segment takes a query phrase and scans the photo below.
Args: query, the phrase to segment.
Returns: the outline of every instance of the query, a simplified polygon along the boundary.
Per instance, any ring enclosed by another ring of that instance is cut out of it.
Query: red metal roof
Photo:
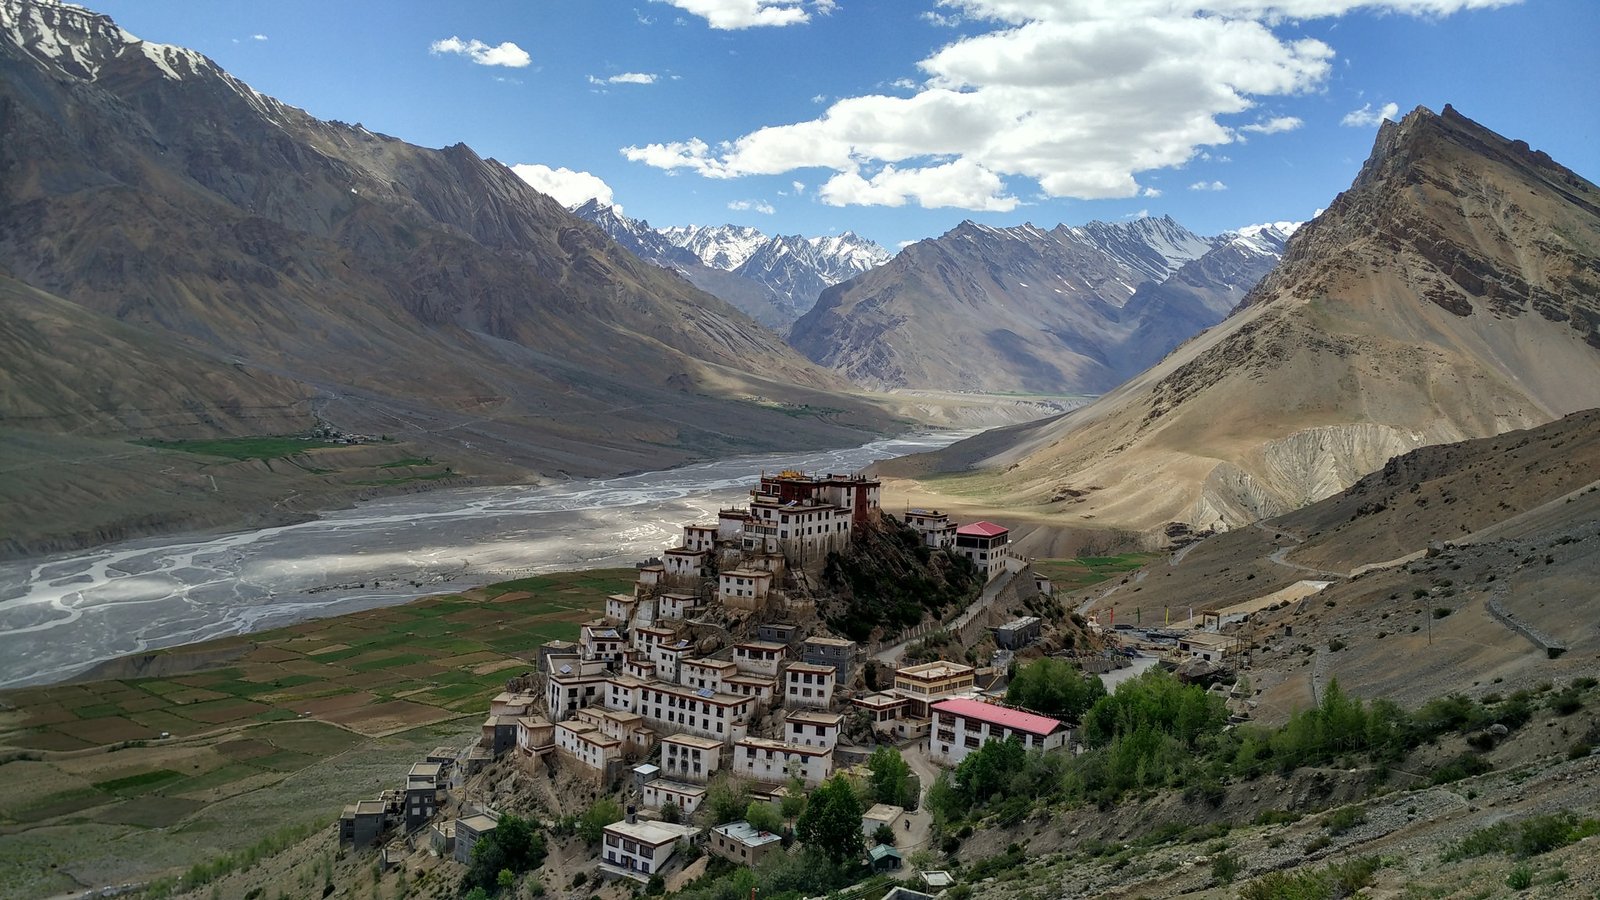
[[[1008,529],[1004,527],[988,521],[982,521],[957,527],[957,535],[992,537],[1009,533]]]
[[[1064,723],[1053,718],[968,698],[952,698],[932,704],[932,709],[986,722],[1019,731],[1041,736],[1046,736],[1064,727]]]

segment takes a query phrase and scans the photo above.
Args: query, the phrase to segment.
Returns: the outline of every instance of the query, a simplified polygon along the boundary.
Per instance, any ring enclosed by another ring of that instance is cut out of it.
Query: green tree
[[[762,800],[751,800],[747,806],[744,818],[749,825],[759,830],[776,833],[781,829],[782,825],[781,819],[770,803]]]
[[[915,807],[910,768],[896,748],[882,747],[873,752],[868,761],[870,776],[869,783],[872,796],[875,802],[910,808]]]
[[[814,791],[797,824],[797,832],[801,842],[821,852],[836,864],[858,858],[863,851],[864,839],[861,829],[862,807],[850,782],[842,776],[835,776]]]
[[[623,811],[615,801],[604,796],[594,802],[580,817],[577,826],[577,833],[588,845],[597,845],[602,837],[604,827],[623,819]]]
[[[497,884],[501,893],[509,893],[515,889],[516,883],[516,875],[509,869],[503,869],[498,873],[497,880]]]
[[[806,787],[803,779],[798,775],[792,775],[787,783],[785,793],[781,802],[781,815],[786,820],[793,820],[798,818],[804,811],[807,801]]]
[[[880,824],[874,832],[873,839],[876,844],[893,846],[895,843],[895,833],[892,827],[886,824]]]
[[[681,810],[675,801],[669,798],[663,804],[660,811],[661,817],[664,822],[675,824],[679,823],[681,818]]]
[[[722,775],[713,780],[708,786],[706,797],[702,807],[710,825],[718,825],[739,820],[744,814],[749,801],[747,782],[728,775]]]
[[[495,829],[482,835],[474,845],[471,863],[463,880],[463,890],[479,888],[487,893],[499,890],[502,871],[511,873],[512,878],[541,865],[547,852],[544,837],[538,832],[536,821],[507,813],[499,819]]]
[[[1033,661],[1019,668],[1008,687],[1006,697],[1008,703],[1036,711],[1043,714],[1078,721],[1106,692],[1099,677],[1086,676],[1071,663],[1057,658],[1045,657]]]

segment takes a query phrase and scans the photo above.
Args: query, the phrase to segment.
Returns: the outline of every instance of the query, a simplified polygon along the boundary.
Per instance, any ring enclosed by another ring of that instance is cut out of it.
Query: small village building
[[[664,564],[658,560],[653,560],[638,566],[635,585],[636,595],[643,596],[649,594],[653,589],[658,589],[664,585],[666,572]]]
[[[735,664],[730,660],[721,660],[706,658],[697,658],[683,660],[680,666],[680,681],[684,686],[696,689],[706,689],[719,693],[725,691],[724,682],[727,678],[735,674],[737,670]]]
[[[642,651],[630,651],[623,668],[623,674],[646,681],[657,680],[658,676],[658,664]]]
[[[636,713],[610,710],[598,707],[591,707],[577,711],[574,715],[575,721],[593,725],[605,737],[622,742],[622,753],[626,756],[643,756],[655,741],[655,734],[645,724],[642,716]]]
[[[644,808],[660,811],[668,802],[673,803],[685,817],[692,815],[700,806],[706,795],[706,787],[702,785],[673,781],[659,778],[648,782],[641,788],[641,797]]]
[[[757,626],[756,639],[760,641],[784,644],[786,647],[793,644],[800,635],[800,626],[790,623],[764,623]]]
[[[479,745],[487,749],[493,758],[498,758],[516,747],[516,717],[489,715],[482,724]]]
[[[690,524],[683,527],[682,547],[687,550],[698,552],[707,551],[715,551],[719,537],[720,523],[718,524]]]
[[[685,639],[677,639],[656,644],[651,651],[651,659],[656,663],[658,679],[675,683],[680,680],[680,669],[683,661],[692,657],[696,649],[693,643]]]
[[[491,701],[489,713],[496,716],[505,716],[513,718],[524,715],[536,708],[539,702],[539,697],[533,693],[515,692],[502,692],[494,697]]]
[[[1178,651],[1192,658],[1204,660],[1208,662],[1219,662],[1226,659],[1236,641],[1230,636],[1207,632],[1191,632],[1178,639]]]
[[[661,595],[658,599],[661,619],[688,619],[697,613],[701,606],[701,600],[698,595],[691,593],[677,593],[669,592]]]
[[[576,642],[561,640],[549,640],[540,645],[538,652],[538,670],[545,674],[551,673],[555,668],[550,661],[552,657],[561,656],[582,657]]]
[[[714,556],[713,550],[692,550],[684,548],[673,548],[665,551],[663,557],[667,584],[680,585],[692,584],[710,575],[710,564]]]
[[[440,764],[446,772],[453,767],[458,755],[458,750],[453,747],[442,745],[433,749],[424,757],[424,761]]]
[[[957,526],[951,520],[947,513],[934,509],[918,509],[908,509],[905,519],[905,523],[919,532],[923,540],[924,545],[932,549],[949,550],[955,543]]]
[[[894,693],[908,700],[907,714],[914,718],[929,718],[929,704],[962,693],[974,691],[975,671],[972,666],[948,661],[934,661],[927,663],[900,668],[895,673]]]
[[[584,667],[576,668],[562,666],[566,671],[558,671],[546,678],[546,710],[552,722],[559,722],[567,718],[578,709],[597,702],[597,697],[603,697],[608,677],[601,668],[591,673],[586,671]]]
[[[452,858],[455,838],[455,820],[450,820],[431,822],[429,829],[429,848],[433,854],[441,858]]]
[[[806,706],[826,709],[832,705],[835,677],[833,666],[798,662],[788,664],[784,671],[784,704],[789,707]]]
[[[805,639],[801,648],[801,657],[804,662],[815,665],[826,665],[834,668],[838,681],[848,682],[854,667],[857,647],[855,642],[850,640],[824,636],[812,636]]]
[[[879,844],[868,849],[868,861],[873,872],[877,873],[897,871],[903,867],[903,856],[893,845]],[[903,893],[899,896],[904,898],[906,889],[900,888]]]
[[[380,843],[387,824],[388,805],[383,800],[374,799],[361,801],[344,807],[340,821],[339,841],[343,845],[349,845],[358,850],[373,847]]]
[[[1069,726],[1057,719],[970,698],[952,698],[932,704],[935,716],[933,734],[930,742],[929,757],[934,762],[951,767],[958,766],[969,753],[990,741],[1016,738],[1025,749],[1053,750],[1064,747],[1070,735]]]
[[[725,606],[736,609],[747,610],[757,610],[764,607],[773,581],[772,572],[743,568],[738,568],[719,573],[718,600]]]
[[[983,521],[960,526],[956,530],[955,551],[973,562],[987,580],[993,580],[1004,568],[1004,562],[1008,554],[1009,529],[991,522]]]
[[[751,550],[758,552],[780,552],[791,562],[797,564],[820,564],[829,552],[843,549],[849,542],[852,522],[850,510],[821,500],[784,501],[773,496],[757,494],[753,496],[750,508],[752,518],[763,526],[759,532],[760,542],[751,541]]]
[[[769,783],[783,782],[794,776],[800,777],[808,787],[817,787],[833,772],[833,748],[807,746],[760,738],[745,738],[735,742],[732,771],[738,776]]]
[[[601,625],[583,625],[580,634],[580,648],[583,659],[604,661],[610,664],[620,664],[624,657],[626,642],[621,633],[614,627]]]
[[[661,739],[661,770],[667,779],[685,782],[704,783],[720,768],[723,742],[713,739],[691,734],[672,734]]]
[[[785,503],[825,503],[845,509],[854,525],[864,524],[878,512],[882,484],[877,480],[858,475],[829,474],[825,475],[810,475],[794,470],[786,470],[773,475],[762,474],[757,487],[752,493],[753,502],[767,497]]]
[[[543,757],[554,749],[554,725],[545,718],[537,716],[523,716],[516,719],[516,745],[519,752],[528,757]]]
[[[788,743],[805,746],[812,746],[832,749],[837,743],[840,735],[843,719],[842,714],[810,709],[789,711],[785,716],[785,739]]]
[[[760,641],[746,641],[733,646],[733,660],[739,672],[777,678],[787,649],[784,644]]]
[[[725,743],[743,736],[755,702],[752,698],[721,694],[702,689],[697,690],[664,682],[654,682],[636,688],[636,705],[630,710],[641,714],[650,726],[662,733],[686,732],[716,739]]]
[[[571,759],[602,778],[612,764],[622,759],[622,741],[607,736],[596,726],[587,722],[565,721],[555,726],[555,742],[558,752],[562,757]]]
[[[751,519],[748,511],[735,508],[718,510],[718,540],[722,542],[742,542],[745,530]]]
[[[781,837],[777,834],[757,829],[743,820],[717,826],[712,829],[708,849],[713,853],[738,865],[755,866],[769,855],[782,850]]]
[[[852,705],[866,712],[875,732],[900,734],[899,724],[905,716],[909,701],[903,697],[880,693],[851,698]]]
[[[472,852],[477,842],[482,836],[491,832],[497,827],[497,817],[482,813],[458,819],[455,824],[454,859],[465,865],[471,865]]]
[[[997,646],[1002,649],[1013,650],[1021,649],[1037,641],[1042,633],[1042,620],[1036,616],[1021,616],[992,629],[994,634]]]
[[[606,619],[611,623],[623,628],[630,627],[635,613],[641,601],[637,596],[625,594],[614,594],[607,597],[605,613]]]
[[[659,644],[669,642],[675,638],[676,633],[673,628],[668,627],[649,625],[636,627],[630,633],[631,646],[636,650],[648,654]]]
[[[1053,584],[1050,578],[1035,569],[1034,574],[1035,587],[1038,593],[1047,597],[1053,596]]]
[[[404,830],[408,835],[426,824],[438,812],[439,792],[444,785],[442,779],[442,766],[436,763],[417,763],[412,766],[408,774],[404,796]]]
[[[603,852],[600,867],[604,874],[624,877],[646,883],[651,875],[661,872],[667,865],[680,841],[692,841],[700,832],[699,827],[651,821],[639,821],[631,811],[624,821],[605,826],[603,830]]]
[[[862,832],[870,841],[879,827],[888,827],[892,830],[896,827],[900,819],[905,813],[904,808],[894,805],[878,803],[874,805],[863,814],[862,821]]]
[[[751,674],[734,674],[724,679],[724,690],[730,695],[750,698],[769,707],[774,704],[777,693],[777,679]]]

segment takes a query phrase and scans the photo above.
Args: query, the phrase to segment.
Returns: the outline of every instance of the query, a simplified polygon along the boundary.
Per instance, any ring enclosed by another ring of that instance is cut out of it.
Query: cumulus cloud
[[[734,211],[746,211],[769,215],[774,214],[776,210],[771,204],[764,201],[737,200],[727,203],[727,209]]]
[[[1335,48],[1300,31],[1298,21],[1342,15],[1355,9],[1443,16],[1468,7],[1501,5],[1511,0],[1077,0],[940,0],[939,13],[986,26],[982,32],[958,37],[917,62],[922,80],[908,97],[877,94],[831,99],[814,119],[764,127],[743,135],[679,135],[622,149],[629,160],[718,179],[810,169],[832,169],[819,195],[828,202],[1008,209],[1016,205],[1015,192],[1087,199],[1135,197],[1141,190],[1138,173],[1182,166],[1204,149],[1290,129],[1292,117],[1237,119],[1270,99],[1320,90],[1330,75]]]
[[[573,207],[594,198],[607,205],[613,204],[613,190],[599,177],[585,171],[575,171],[562,167],[554,168],[541,164],[519,164],[511,167],[515,174],[535,189],[553,198],[564,206]]]
[[[593,76],[588,76],[589,83],[596,85],[627,84],[648,85],[653,84],[658,80],[659,76],[653,73],[626,72],[604,78]]]
[[[802,182],[797,180],[791,182],[792,191],[797,195],[801,194],[806,190],[806,185]]]
[[[446,39],[434,41],[430,46],[430,53],[437,55],[451,54],[464,56],[479,65],[518,68],[527,67],[532,61],[528,53],[514,43],[509,41],[493,46],[475,39],[465,41],[455,35]]]
[[[806,23],[811,20],[812,10],[825,14],[833,10],[834,0],[814,0],[808,3],[803,0],[653,0],[653,2],[664,2],[704,19],[711,28],[721,30],[740,30],[755,27],[779,27]]]
[[[1290,131],[1300,128],[1304,123],[1300,118],[1291,116],[1285,116],[1268,119],[1239,127],[1241,131],[1263,134],[1272,134]]]
[[[252,40],[263,42],[270,40],[267,35],[258,33],[252,35]]]
[[[1227,186],[1221,181],[1200,181],[1189,185],[1189,190],[1194,191],[1223,191],[1227,190]]]
[[[920,14],[920,18],[925,22],[936,27],[953,28],[959,26],[963,21],[961,15],[948,15],[929,10]]]
[[[1151,198],[1157,198],[1162,196],[1162,191],[1157,188],[1147,186],[1142,188],[1139,192],[1140,196]]]
[[[1374,127],[1386,119],[1395,119],[1399,111],[1398,103],[1390,102],[1384,104],[1380,109],[1373,110],[1370,103],[1365,104],[1360,109],[1349,112],[1342,119],[1340,124],[1349,127]]]

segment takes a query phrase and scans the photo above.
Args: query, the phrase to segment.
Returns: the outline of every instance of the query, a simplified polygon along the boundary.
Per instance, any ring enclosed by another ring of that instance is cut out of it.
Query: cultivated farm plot
[[[1151,560],[1167,555],[1162,553],[1129,553],[1107,557],[1083,557],[1067,559],[1038,559],[1033,562],[1034,569],[1052,580],[1053,589],[1058,593],[1070,593],[1118,577],[1142,567]]]
[[[141,828],[168,828],[204,805],[282,781],[286,776],[380,738],[484,712],[508,676],[532,667],[538,646],[549,639],[575,639],[581,623],[597,616],[607,595],[629,589],[632,569],[550,575],[290,627],[167,652],[178,656],[206,654],[225,644],[241,652],[224,667],[157,678],[131,678],[18,690],[0,695],[0,746],[44,757],[5,765],[14,789],[0,800],[0,826],[31,827],[49,822],[84,821]],[[86,751],[83,756],[58,757],[47,751]]]

